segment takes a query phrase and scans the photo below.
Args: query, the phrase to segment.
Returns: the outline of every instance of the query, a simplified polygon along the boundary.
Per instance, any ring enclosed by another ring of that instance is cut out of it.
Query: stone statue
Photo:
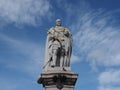
[[[43,66],[44,70],[47,70],[48,68],[63,67],[69,67],[70,63],[70,59],[72,50],[72,36],[68,29],[62,26],[61,27],[61,23],[62,23],[60,19],[57,19],[56,22],[56,26],[49,29],[47,33],[48,34],[46,42],[46,48],[45,59],[44,68]]]

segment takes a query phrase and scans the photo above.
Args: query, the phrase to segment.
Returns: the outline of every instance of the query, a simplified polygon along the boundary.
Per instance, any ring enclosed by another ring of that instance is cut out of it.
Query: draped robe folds
[[[48,31],[47,39],[46,39],[45,58],[44,67],[43,67],[45,71],[49,69],[48,68],[52,67],[54,61],[54,57],[56,57],[55,64],[56,64],[55,67],[57,66],[57,67],[69,67],[70,65],[70,60],[72,49],[72,36],[68,29],[61,26],[57,27],[57,26],[50,28]],[[60,54],[55,56],[53,52],[55,50],[53,49],[58,49],[58,48],[62,49],[60,50]],[[55,41],[56,39],[57,37],[57,41]],[[63,48],[63,52],[61,52],[62,50]],[[64,55],[63,53],[64,51]],[[58,66],[56,65],[58,64]],[[62,61],[64,62],[61,62]]]

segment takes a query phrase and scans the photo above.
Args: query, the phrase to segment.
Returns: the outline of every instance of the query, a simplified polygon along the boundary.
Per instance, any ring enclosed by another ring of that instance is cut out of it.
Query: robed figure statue
[[[44,70],[48,70],[49,68],[62,67],[69,67],[70,63],[70,59],[72,50],[72,36],[68,29],[62,26],[61,27],[61,23],[62,23],[60,19],[57,19],[56,22],[56,26],[49,29],[47,33],[48,34],[46,42],[46,47],[45,56],[45,60],[44,67],[43,65]]]

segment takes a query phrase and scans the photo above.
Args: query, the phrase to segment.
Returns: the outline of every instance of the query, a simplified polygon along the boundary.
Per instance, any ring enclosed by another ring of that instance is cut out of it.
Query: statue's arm
[[[49,41],[55,41],[53,40],[61,41],[60,38],[58,38],[57,34],[54,33],[56,32],[54,28],[55,27],[51,28],[52,29],[48,30],[48,32],[47,32],[49,37]]]
[[[49,41],[53,40],[55,36],[54,35],[55,32],[54,32],[53,28],[50,28],[50,31],[49,29],[47,33],[48,35],[48,41]]]
[[[72,39],[72,35],[67,28],[65,28],[64,33],[65,36]]]

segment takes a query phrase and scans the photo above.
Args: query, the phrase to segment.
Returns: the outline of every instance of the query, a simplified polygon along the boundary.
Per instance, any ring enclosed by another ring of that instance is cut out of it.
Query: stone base
[[[58,67],[58,68],[51,69],[47,71],[44,71],[41,75],[38,80],[38,83],[43,85],[44,88],[45,86],[45,90],[74,90],[74,88],[76,81],[78,77],[78,74],[76,74],[73,72],[72,72],[70,68],[62,68]]]
[[[71,72],[71,68],[69,67],[53,67],[55,68],[50,67],[46,70],[48,71],[43,71],[44,73],[47,72],[52,72],[50,71],[54,72],[58,72],[63,71]]]
[[[61,89],[56,88],[56,86],[53,86],[49,87],[45,87],[45,90],[74,90],[74,87],[69,87],[65,86]]]

